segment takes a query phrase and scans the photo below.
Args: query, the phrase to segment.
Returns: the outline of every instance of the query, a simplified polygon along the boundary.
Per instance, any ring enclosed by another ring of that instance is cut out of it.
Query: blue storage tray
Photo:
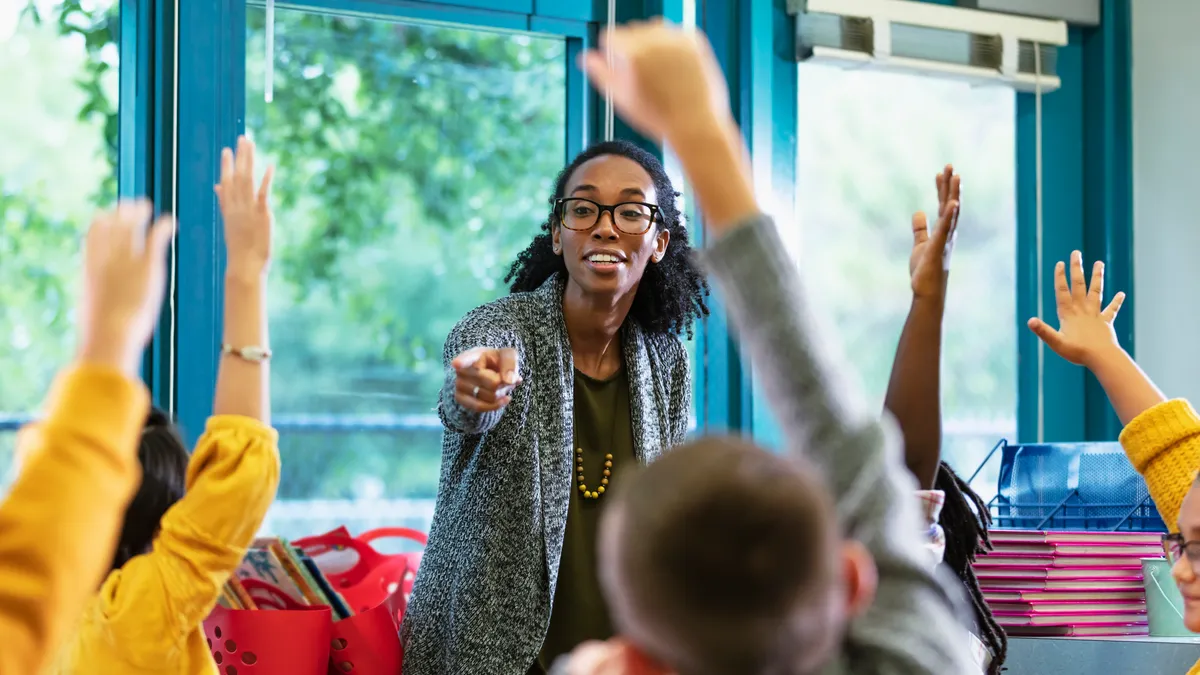
[[[1001,441],[989,456],[1001,449],[1001,465],[997,494],[988,504],[995,528],[1047,530],[1080,530],[1165,532],[1166,528],[1150,496],[1144,481],[1132,467],[1118,443],[1065,443],[1016,445]]]

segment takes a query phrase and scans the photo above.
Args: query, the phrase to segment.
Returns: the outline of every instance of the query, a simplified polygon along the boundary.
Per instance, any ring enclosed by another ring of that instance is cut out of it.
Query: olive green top
[[[601,494],[595,499],[587,498],[580,487],[584,485],[589,493],[601,489],[604,469],[610,469],[609,485],[616,485],[626,470],[637,465],[630,412],[630,393],[627,372],[623,369],[610,379],[601,382],[575,370],[574,385],[574,475],[558,578],[548,630],[537,664],[543,672],[548,670],[556,658],[588,640],[607,640],[614,633],[600,586],[597,567],[597,539],[600,515],[611,498],[609,494]],[[581,484],[579,469],[581,465],[583,469]]]

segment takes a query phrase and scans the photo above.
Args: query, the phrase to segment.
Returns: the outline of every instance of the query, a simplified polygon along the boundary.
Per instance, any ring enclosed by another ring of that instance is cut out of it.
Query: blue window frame
[[[1041,266],[1043,310],[1049,320],[1054,321],[1053,263],[1067,258],[1072,250],[1082,250],[1085,261],[1102,260],[1106,263],[1106,288],[1109,295],[1120,289],[1130,294],[1115,326],[1122,345],[1132,353],[1134,346],[1132,301],[1133,259],[1130,46],[1130,8],[1128,0],[1104,1],[1100,26],[1092,28],[1071,27],[1069,45],[1059,50],[1058,69],[1063,87],[1042,100],[1043,225]],[[1018,437],[1020,441],[1115,441],[1121,427],[1094,377],[1045,350],[1039,379],[1039,341],[1023,325],[1037,312],[1036,133],[1036,102],[1030,93],[1018,96],[1017,188],[1018,192],[1018,295],[1016,325],[1019,332]]]
[[[176,260],[176,349],[175,396],[177,414],[190,440],[195,439],[209,413],[216,374],[223,274],[219,252],[223,248],[216,203],[210,187],[217,174],[220,148],[231,145],[245,126],[245,45],[246,7],[264,6],[262,0],[179,0],[179,24],[190,28],[179,33],[178,56],[179,153],[177,211],[181,224]],[[454,24],[472,27],[558,36],[566,39],[566,58],[573,60],[594,38],[596,24],[588,20],[595,8],[578,3],[495,0],[460,0],[449,2],[366,0],[297,0],[276,3],[276,8],[358,15],[365,17]],[[581,74],[569,66],[566,107],[566,148],[571,155],[582,149],[588,138],[592,97]]]
[[[147,355],[147,375],[161,404],[167,404],[174,389],[174,407],[193,438],[208,413],[215,374],[221,276],[216,206],[208,186],[215,176],[219,148],[232,142],[243,127],[245,0],[179,0],[177,16],[172,3],[123,0],[122,62],[140,64],[122,73],[122,111],[121,193],[147,193],[180,216],[181,228],[176,253],[173,331],[163,330]],[[1075,247],[1108,263],[1108,288],[1132,291],[1129,63],[1129,1],[1104,2],[1103,24],[1095,28],[1071,28],[1071,43],[1058,56],[1063,88],[1043,99],[1044,222],[1042,271],[1044,311],[1053,313],[1051,265]],[[773,191],[775,205],[794,205],[796,88],[792,22],[784,0],[709,0],[700,4],[697,25],[707,30],[734,92],[735,112],[753,149],[757,181]],[[1045,440],[1113,439],[1119,428],[1094,380],[1048,353],[1039,379],[1036,339],[1023,327],[1037,307],[1033,97],[1018,97],[1018,308],[1013,329],[1019,331],[1019,438],[1026,441],[1038,438],[1039,386],[1043,386]],[[554,0],[292,0],[277,7],[346,12],[557,35],[567,38],[569,60],[594,41],[607,16],[606,1]],[[697,414],[702,428],[750,433],[770,444],[778,440],[773,421],[755,401],[754,387],[727,332],[718,297],[713,317],[698,328]],[[600,137],[603,105],[575,68],[568,68],[567,154]],[[680,21],[684,0],[617,0],[619,21],[661,14]],[[1133,349],[1131,298],[1117,323],[1123,345]],[[178,110],[178,151],[170,120]],[[175,43],[175,25],[188,25]],[[636,136],[618,124],[617,136]]]

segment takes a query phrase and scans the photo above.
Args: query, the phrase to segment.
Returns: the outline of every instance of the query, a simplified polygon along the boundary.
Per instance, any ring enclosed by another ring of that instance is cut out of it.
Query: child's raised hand
[[[938,218],[933,234],[929,233],[926,214],[920,211],[913,214],[912,225],[914,240],[910,261],[910,271],[912,290],[915,297],[944,298],[950,267],[950,260],[957,232],[960,198],[960,176],[954,175],[952,166],[948,164],[936,179],[938,195]]]
[[[1060,326],[1057,331],[1038,318],[1031,318],[1028,323],[1030,329],[1056,353],[1073,364],[1091,367],[1097,358],[1120,348],[1113,324],[1125,297],[1124,292],[1118,292],[1107,306],[1102,309],[1104,266],[1099,260],[1094,264],[1090,288],[1085,284],[1081,252],[1073,251],[1070,262],[1070,284],[1062,261],[1055,266],[1055,287],[1057,312]]]
[[[260,185],[256,188],[254,178],[255,143],[243,136],[238,138],[237,153],[227,148],[222,151],[220,182],[215,189],[223,216],[227,258],[227,272],[257,276],[265,272],[270,261],[273,218],[269,201],[270,186],[273,175],[273,167],[267,167]]]
[[[147,229],[153,210],[149,201],[122,201],[116,208],[96,215],[87,234],[85,242],[84,285],[78,313],[80,336],[79,360],[117,368],[130,376],[136,376],[143,351],[157,323],[166,286],[166,253],[174,234],[174,220],[169,216],[161,216]]]
[[[648,137],[659,140],[685,136],[694,128],[708,129],[714,123],[724,125],[731,116],[727,84],[706,37],[700,31],[686,30],[660,20],[635,22],[614,29],[601,37],[602,49],[590,51],[583,56],[582,65],[595,86],[611,93],[615,109],[626,122]],[[611,51],[611,61],[605,49]]]

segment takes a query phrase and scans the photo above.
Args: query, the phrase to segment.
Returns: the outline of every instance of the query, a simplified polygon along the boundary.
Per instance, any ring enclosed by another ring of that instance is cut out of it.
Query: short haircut
[[[142,470],[142,480],[137,492],[126,511],[125,518],[111,569],[119,569],[132,558],[145,552],[149,549],[160,528],[160,521],[166,513],[184,494],[189,454],[178,430],[164,411],[154,408],[149,413],[139,442],[138,455]]]
[[[617,629],[649,654],[683,675],[791,675],[817,669],[831,658],[845,628],[845,594],[840,571],[839,530],[829,494],[814,470],[798,460],[773,454],[743,439],[710,436],[676,449],[642,471],[622,479],[602,525],[600,571]]]

